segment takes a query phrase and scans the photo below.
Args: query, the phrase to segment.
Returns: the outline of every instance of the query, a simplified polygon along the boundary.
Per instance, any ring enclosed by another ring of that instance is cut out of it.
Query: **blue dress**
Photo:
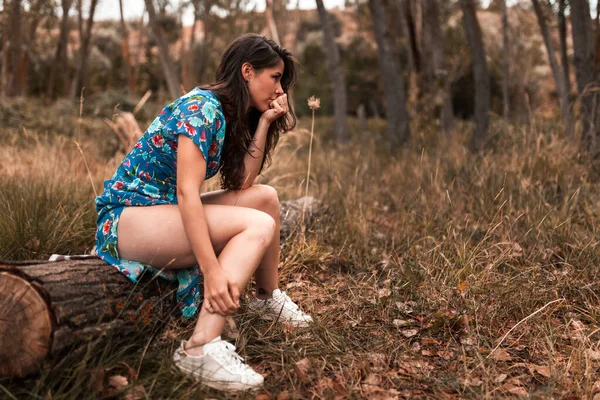
[[[207,163],[205,180],[218,173],[226,128],[224,115],[220,102],[211,91],[195,88],[164,108],[124,159],[111,179],[104,182],[104,192],[94,200],[98,214],[95,252],[100,258],[113,266],[136,284],[141,274],[146,271],[172,281],[177,280],[179,285],[177,295],[182,313],[185,317],[193,317],[199,310],[200,294],[198,285],[201,272],[197,265],[187,269],[167,270],[159,270],[144,264],[120,258],[117,245],[117,228],[120,216],[125,206],[146,206],[170,204],[177,204],[176,190],[177,186],[176,174],[178,137],[183,135],[191,139],[200,149]]]

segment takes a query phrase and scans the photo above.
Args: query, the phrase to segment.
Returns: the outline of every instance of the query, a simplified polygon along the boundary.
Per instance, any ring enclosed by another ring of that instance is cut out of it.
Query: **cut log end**
[[[47,303],[34,284],[19,276],[10,272],[2,271],[0,275],[0,376],[24,376],[38,369],[45,359],[50,349],[52,329],[52,321],[51,312]]]

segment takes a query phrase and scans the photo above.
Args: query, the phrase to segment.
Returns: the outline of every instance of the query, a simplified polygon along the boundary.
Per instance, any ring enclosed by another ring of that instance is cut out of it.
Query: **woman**
[[[234,41],[224,53],[214,83],[202,88],[196,88],[164,108],[120,165],[112,179],[105,182],[103,194],[96,199],[96,207],[99,213],[96,240],[96,254],[136,282],[145,270],[179,281],[178,296],[184,316],[195,316],[200,302],[198,286],[200,274],[204,277],[204,297],[193,335],[175,351],[174,361],[181,370],[200,378],[207,385],[216,389],[245,390],[261,387],[264,378],[244,363],[235,351],[235,347],[221,339],[226,316],[240,308],[239,297],[253,274],[256,282],[257,292],[247,305],[266,319],[278,319],[292,326],[307,326],[313,319],[300,310],[285,293],[277,289],[279,249],[279,202],[275,190],[268,186],[254,184],[254,180],[268,161],[281,133],[293,129],[296,119],[288,104],[286,92],[295,82],[295,62],[291,54],[272,41],[256,34],[247,34]],[[222,190],[200,194],[204,180],[215,175],[220,169]]]

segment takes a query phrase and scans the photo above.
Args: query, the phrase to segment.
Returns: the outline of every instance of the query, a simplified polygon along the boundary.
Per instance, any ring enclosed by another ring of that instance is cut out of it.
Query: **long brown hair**
[[[234,41],[230,44],[223,55],[216,73],[216,80],[212,83],[201,87],[213,92],[221,103],[227,121],[226,126],[226,134],[221,159],[221,188],[226,189],[239,190],[244,183],[244,156],[248,152],[261,115],[259,111],[250,106],[250,95],[240,69],[245,62],[249,62],[258,73],[265,68],[275,67],[282,59],[284,63],[284,71],[281,80],[281,85],[285,94],[296,83],[296,61],[289,51],[263,36],[255,34],[245,34]],[[259,174],[265,165],[270,165],[271,156],[278,141],[280,134],[291,130],[296,126],[296,117],[288,101],[288,113],[271,123],[266,140],[264,155]]]

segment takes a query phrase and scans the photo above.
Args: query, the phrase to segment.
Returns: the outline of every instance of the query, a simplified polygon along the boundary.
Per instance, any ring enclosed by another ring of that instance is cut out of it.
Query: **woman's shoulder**
[[[221,103],[213,92],[209,90],[203,89],[196,87],[181,97],[179,103],[182,106],[191,106],[196,105],[200,107],[204,106],[206,104],[216,107],[218,111],[222,111]]]

